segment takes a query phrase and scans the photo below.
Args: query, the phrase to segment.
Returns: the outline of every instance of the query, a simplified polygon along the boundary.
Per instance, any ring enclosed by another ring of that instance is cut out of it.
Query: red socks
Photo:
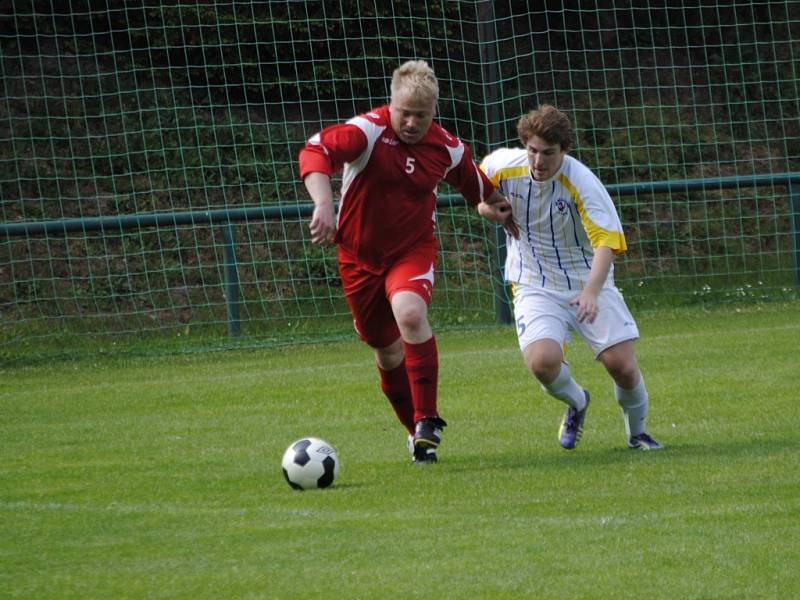
[[[387,397],[392,405],[397,417],[410,434],[414,434],[414,412],[408,376],[406,370],[405,363],[401,361],[401,364],[389,372],[379,367],[378,368],[381,379],[381,389]]]
[[[428,341],[420,344],[412,344],[404,342],[405,361],[390,371],[378,367],[381,380],[381,389],[389,400],[399,420],[411,435],[413,434],[416,421],[428,417],[438,417],[437,402],[438,374],[438,353],[435,338],[431,337]]]
[[[428,417],[438,417],[437,402],[438,372],[438,352],[434,336],[420,344],[411,344],[404,341],[405,364],[413,405],[413,422]]]

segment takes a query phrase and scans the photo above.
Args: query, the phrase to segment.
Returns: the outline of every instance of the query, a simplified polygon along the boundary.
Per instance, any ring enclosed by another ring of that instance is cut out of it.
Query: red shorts
[[[401,336],[389,302],[397,291],[411,291],[417,293],[428,305],[431,299],[438,248],[436,239],[417,246],[398,259],[382,273],[376,274],[374,269],[369,270],[355,261],[350,260],[340,252],[339,257],[339,269],[344,293],[354,319],[354,326],[361,339],[371,347],[382,348],[389,346]]]

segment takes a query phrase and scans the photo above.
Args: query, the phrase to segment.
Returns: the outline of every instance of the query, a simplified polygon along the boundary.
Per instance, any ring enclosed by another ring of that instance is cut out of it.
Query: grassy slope
[[[657,597],[790,597],[800,586],[795,566],[800,560],[797,378],[800,305],[792,304],[641,314],[640,359],[652,398],[650,432],[668,447],[661,454],[625,451],[622,422],[605,375],[580,342],[570,350],[574,373],[594,395],[583,442],[571,454],[558,448],[555,430],[563,408],[540,391],[523,369],[510,328],[441,333],[441,410],[449,423],[439,465],[419,469],[407,463],[403,434],[378,392],[368,350],[355,343],[185,356],[54,363],[46,367],[7,369],[0,374],[0,595],[27,597],[278,597],[380,598],[404,596],[471,597],[616,597],[636,594]],[[284,446],[301,435],[319,435],[336,445],[344,465],[334,488],[320,492],[292,492],[281,478],[279,463]]]

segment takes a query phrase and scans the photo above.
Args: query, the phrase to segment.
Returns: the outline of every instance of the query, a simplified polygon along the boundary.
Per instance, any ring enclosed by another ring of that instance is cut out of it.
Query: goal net
[[[574,155],[594,169],[610,190],[620,212],[630,248],[616,263],[617,284],[636,307],[796,296],[800,135],[797,66],[800,62],[800,3],[792,2],[627,3],[616,9],[597,3],[287,1],[97,2],[87,0],[65,3],[0,1],[0,346],[59,339],[62,334],[96,336],[158,332],[175,337],[239,335],[245,339],[306,340],[351,328],[332,249],[311,245],[308,230],[309,199],[297,175],[297,153],[306,139],[322,128],[387,102],[391,72],[404,60],[423,57],[433,65],[441,84],[440,122],[470,145],[477,159],[499,146],[517,145],[515,126],[520,115],[541,103],[552,103],[572,116],[578,137]],[[439,324],[489,323],[500,317],[507,297],[498,282],[502,238],[445,186],[437,216],[441,253],[431,317]]]

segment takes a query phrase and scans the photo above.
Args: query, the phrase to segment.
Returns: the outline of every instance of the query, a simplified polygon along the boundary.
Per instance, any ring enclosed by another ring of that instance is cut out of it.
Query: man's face
[[[528,140],[526,145],[527,155],[532,177],[538,181],[543,181],[548,179],[554,175],[560,167],[564,156],[566,152],[562,150],[560,144],[551,144],[538,136],[534,135]]]
[[[414,144],[420,141],[426,134],[435,116],[435,102],[431,99],[423,99],[413,96],[406,88],[400,88],[392,96],[390,103],[391,126],[402,141],[408,144]]]

